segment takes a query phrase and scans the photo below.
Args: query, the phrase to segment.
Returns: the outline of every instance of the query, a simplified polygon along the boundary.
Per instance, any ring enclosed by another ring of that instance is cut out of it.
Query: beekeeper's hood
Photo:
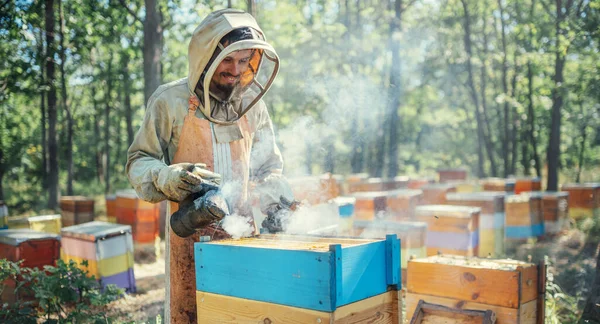
[[[188,48],[189,63],[188,86],[190,93],[198,95],[201,103],[199,108],[208,120],[221,124],[231,124],[240,118],[246,113],[257,103],[270,87],[279,69],[279,59],[273,47],[267,43],[264,34],[253,17],[245,12],[233,9],[224,9],[212,13],[204,19],[194,32]],[[222,45],[219,41],[230,32],[240,28],[249,28],[252,39],[245,39]],[[236,59],[249,59],[248,64],[241,63],[242,69],[235,70],[240,73],[233,78],[226,72],[216,72],[220,63],[226,60],[226,64],[235,64],[239,61],[230,62],[232,57]],[[210,85],[215,74],[217,81],[213,86],[218,86],[218,90],[227,89],[223,92],[210,91]],[[200,91],[195,91],[197,85]]]

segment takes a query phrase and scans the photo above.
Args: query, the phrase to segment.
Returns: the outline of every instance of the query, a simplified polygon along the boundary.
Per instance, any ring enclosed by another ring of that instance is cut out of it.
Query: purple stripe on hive
[[[120,288],[124,288],[127,292],[131,293],[136,291],[135,277],[134,276],[133,268],[129,268],[128,270],[114,275],[105,277],[101,277],[100,281],[102,288],[109,284],[113,284]]]
[[[428,231],[426,239],[426,246],[434,248],[444,248],[458,250],[467,250],[475,248],[479,243],[479,231],[458,233],[452,232],[446,232]]]

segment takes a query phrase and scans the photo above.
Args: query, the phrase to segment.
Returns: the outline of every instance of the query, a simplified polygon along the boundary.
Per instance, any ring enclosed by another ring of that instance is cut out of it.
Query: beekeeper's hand
[[[215,189],[220,185],[221,179],[220,175],[206,169],[206,165],[199,163],[195,164],[191,163],[181,163],[170,165],[161,169],[154,181],[156,188],[164,194],[170,201],[180,202],[186,198],[189,194],[200,192],[207,189],[207,187],[211,187]]]

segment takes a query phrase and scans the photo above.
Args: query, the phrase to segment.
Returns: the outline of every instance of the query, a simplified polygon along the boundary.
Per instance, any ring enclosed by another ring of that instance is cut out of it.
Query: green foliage
[[[0,281],[4,283],[9,282],[16,283],[13,291],[5,285],[2,286],[0,292],[8,294],[14,293],[16,300],[13,304],[5,303],[0,310],[0,320],[5,323],[96,323],[106,323],[108,319],[106,313],[108,304],[121,296],[125,292],[113,285],[109,285],[102,290],[94,277],[88,277],[87,271],[83,271],[71,260],[68,264],[58,259],[56,267],[46,265],[43,270],[26,268],[21,268],[21,262],[17,263],[0,259]],[[87,261],[83,261],[82,266],[87,267]]]
[[[585,296],[583,296],[579,292],[575,297],[563,291],[559,285],[554,282],[554,277],[552,274],[548,274],[546,289],[546,319],[545,323],[550,324],[561,324],[576,323],[581,313],[579,308],[579,304]]]

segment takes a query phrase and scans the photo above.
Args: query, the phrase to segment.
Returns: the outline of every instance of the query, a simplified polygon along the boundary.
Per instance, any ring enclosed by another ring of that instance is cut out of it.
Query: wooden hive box
[[[352,182],[348,183],[348,193],[365,192],[370,192],[383,191],[385,186],[385,181],[381,178],[371,178],[356,182]]]
[[[385,179],[384,182],[383,186],[383,190],[390,190],[403,189],[408,188],[408,186],[409,178],[405,176],[398,176],[391,179]]]
[[[8,222],[9,228],[13,229],[26,228],[37,231],[50,233],[59,234],[62,226],[61,215],[45,215],[41,216],[27,216],[11,217]]]
[[[438,253],[459,255],[466,256],[474,256],[478,255],[479,236],[479,224],[480,208],[460,206],[442,205],[417,206],[415,220],[428,224],[426,241],[427,251],[427,255],[437,255]]]
[[[407,263],[410,258],[422,258],[427,256],[427,248],[425,243],[427,232],[427,224],[423,222],[401,221],[357,221],[354,222],[354,235],[362,238],[379,239],[385,238],[387,234],[395,234],[400,239],[401,245],[401,264],[403,285],[406,281],[406,275]]]
[[[412,318],[420,299],[428,303],[440,305],[455,309],[484,310],[491,310],[496,314],[496,324],[527,324],[543,323],[543,311],[541,307],[538,316],[538,302],[543,305],[545,281],[544,272],[538,272],[538,266],[534,264],[512,260],[502,260],[482,258],[468,258],[457,256],[435,256],[422,259],[409,260],[406,300],[406,310],[407,318]],[[542,319],[539,323],[538,318]]]
[[[448,193],[446,197],[449,204],[454,205],[477,207],[481,208],[479,220],[479,249],[478,256],[482,257],[486,257],[490,255],[498,257],[504,255],[505,218],[504,204],[505,192],[500,192],[484,191],[486,192],[466,193]]]
[[[309,204],[314,205],[327,202],[329,200],[340,195],[340,190],[341,183],[334,177],[329,174],[326,174],[321,176],[312,176],[293,178],[287,179],[290,185],[294,194],[296,200],[308,202]]]
[[[414,218],[414,213],[415,209],[421,202],[423,198],[423,190],[404,189],[390,190],[386,194],[386,206],[388,213],[388,218],[395,220],[410,220]]]
[[[457,168],[451,169],[453,168],[448,168],[450,169],[439,169],[437,170],[439,182],[442,183],[449,182],[447,181],[466,180],[467,178],[467,172],[465,169]]]
[[[356,199],[355,208],[355,220],[368,220],[381,219],[386,217],[387,204],[386,200],[387,198],[387,193],[380,191],[376,192],[354,192],[351,196]]]
[[[515,186],[515,179],[493,178],[486,178],[479,181],[484,191],[501,191],[513,193]]]
[[[385,240],[368,240],[280,235],[264,235],[248,239],[198,243],[194,244],[195,256],[198,323],[338,323],[359,322],[382,323],[402,323],[400,287],[400,243],[394,235],[387,236]],[[267,266],[276,260],[278,266]]]
[[[410,189],[421,189],[424,185],[431,184],[435,183],[435,180],[431,178],[412,178],[414,179],[409,179],[407,186]]]
[[[337,208],[339,215],[339,222],[338,231],[339,235],[350,236],[353,232],[353,219],[355,215],[355,210],[356,198],[352,197],[337,197],[332,200],[332,202]]]
[[[436,323],[452,323],[456,324],[460,323],[467,324],[494,324],[496,320],[495,314],[490,310],[481,311],[479,310],[465,310],[448,307],[440,305],[427,303],[420,299],[409,324]]]
[[[62,226],[70,226],[78,224],[89,222],[94,220],[94,199],[82,196],[63,196],[60,200],[60,204],[62,220]]]
[[[482,188],[481,184],[479,184],[478,180],[464,181],[466,180],[450,180],[445,183],[451,184],[451,185],[455,186],[457,194],[458,193],[470,193],[479,192],[483,191]]]
[[[538,192],[542,197],[542,211],[545,235],[554,235],[569,227],[569,206],[568,202],[569,196],[569,192]]]
[[[585,183],[583,184],[568,184],[562,185],[561,190],[569,193],[569,213],[571,217],[577,220],[585,218],[600,217],[600,183]]]
[[[421,187],[421,189],[423,192],[423,197],[421,201],[422,205],[429,205],[446,204],[446,194],[453,192],[456,192],[456,187],[451,184],[428,184]]]
[[[112,194],[114,195],[105,195],[106,211],[107,222],[117,223],[116,199],[116,194]]]
[[[528,192],[517,195],[510,195],[505,198],[505,236],[507,241],[522,241],[531,238],[538,238],[544,234],[544,225],[542,213],[541,199],[541,195],[537,193]]]
[[[130,225],[132,228],[133,239],[136,244],[150,244],[154,245],[158,237],[159,230],[158,226],[159,216],[159,204],[150,203],[139,198],[134,190],[125,190],[117,192],[116,197],[116,203],[117,223],[121,224]]]
[[[541,189],[541,182],[540,178],[536,177],[529,177],[525,178],[518,178],[514,179],[515,183],[514,188],[514,192],[515,194],[519,194],[523,192],[540,191]]]
[[[88,271],[89,276],[94,276],[100,283],[104,287],[110,283],[129,292],[135,292],[136,287],[133,269],[134,263],[133,255],[134,251],[131,230],[131,226],[106,222],[95,221],[87,223],[63,228],[61,232],[62,253],[61,258],[66,262],[73,260],[81,268]],[[87,268],[80,263],[84,261],[88,262]]]

